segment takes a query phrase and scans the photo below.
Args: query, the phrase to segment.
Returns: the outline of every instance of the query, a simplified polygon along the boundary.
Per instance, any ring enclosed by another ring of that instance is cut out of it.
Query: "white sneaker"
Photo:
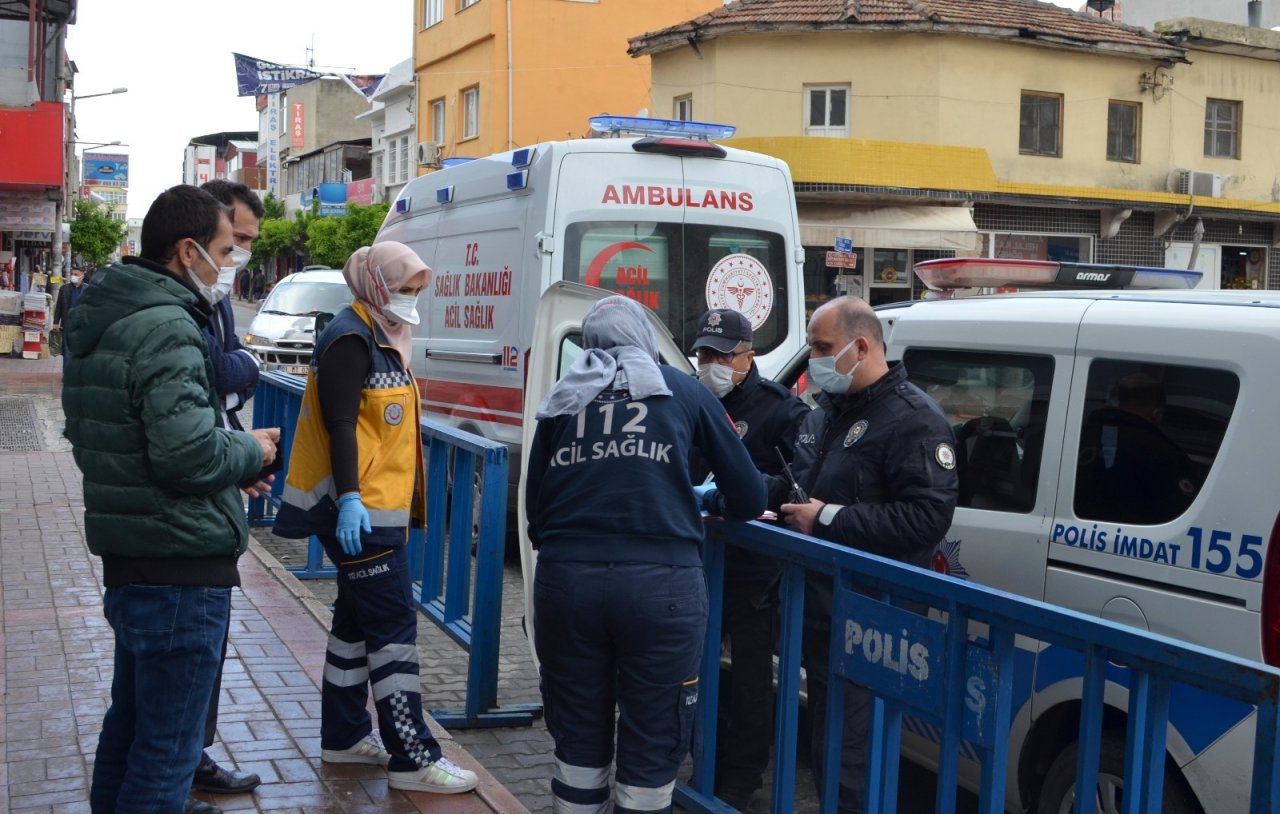
[[[478,784],[478,779],[475,773],[457,766],[446,757],[442,756],[424,768],[407,771],[389,771],[388,775],[390,788],[403,790],[420,791],[448,794],[461,793],[473,790]]]
[[[326,763],[341,764],[360,764],[385,766],[389,763],[390,755],[384,747],[377,732],[373,731],[349,748],[340,750],[322,749],[322,761]]]

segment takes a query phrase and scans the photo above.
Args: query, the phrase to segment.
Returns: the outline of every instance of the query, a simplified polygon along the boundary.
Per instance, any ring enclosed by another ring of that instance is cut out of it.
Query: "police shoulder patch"
[[[937,445],[935,452],[935,458],[939,466],[947,470],[954,470],[956,466],[956,456],[955,451],[951,444],[946,442],[942,442]]]

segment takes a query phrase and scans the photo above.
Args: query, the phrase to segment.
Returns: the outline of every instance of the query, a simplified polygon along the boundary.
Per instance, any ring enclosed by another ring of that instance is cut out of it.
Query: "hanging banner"
[[[297,85],[319,78],[321,74],[311,70],[269,62],[233,52],[236,71],[238,90],[237,96],[253,96],[278,93]]]
[[[280,159],[279,161],[280,145],[281,121],[280,94],[270,94],[268,98],[266,135],[267,151],[266,159],[267,173],[267,190],[277,198],[281,198]]]
[[[302,148],[305,143],[304,114],[304,103],[290,103],[290,126],[292,137],[291,145],[295,148]]]
[[[362,94],[367,98],[372,96],[377,90],[385,74],[373,75],[347,74],[342,77],[352,89]]]
[[[84,152],[82,160],[83,185],[91,186],[102,185],[124,187],[128,187],[128,156],[123,154],[113,154]]]
[[[43,240],[57,228],[56,204],[48,199],[43,192],[36,193],[12,191],[0,191],[0,232],[38,232]]]

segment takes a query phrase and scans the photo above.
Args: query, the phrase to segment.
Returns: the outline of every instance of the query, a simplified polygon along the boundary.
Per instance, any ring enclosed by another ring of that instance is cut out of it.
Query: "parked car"
[[[273,288],[250,325],[244,339],[245,346],[258,356],[265,370],[300,375],[307,373],[315,341],[317,317],[334,314],[352,301],[352,295],[340,271],[323,267],[308,269],[288,275]]]

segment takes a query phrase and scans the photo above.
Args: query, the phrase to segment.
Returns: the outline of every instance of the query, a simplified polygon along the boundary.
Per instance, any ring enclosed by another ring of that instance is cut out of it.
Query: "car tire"
[[[1047,772],[1034,808],[1035,814],[1072,814],[1075,797],[1075,777],[1078,743],[1072,742],[1057,755]],[[1104,733],[1101,745],[1096,812],[1103,814],[1118,814],[1122,809],[1125,752],[1123,738],[1119,733]],[[1166,766],[1162,810],[1166,814],[1196,814],[1201,810],[1176,768]]]

